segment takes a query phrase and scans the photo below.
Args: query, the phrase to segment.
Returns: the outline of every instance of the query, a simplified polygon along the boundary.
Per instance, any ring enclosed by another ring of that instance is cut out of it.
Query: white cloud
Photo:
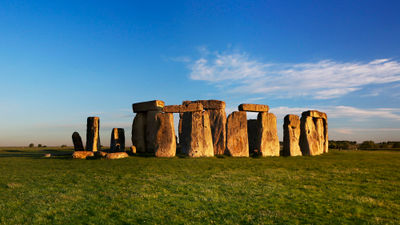
[[[251,59],[249,55],[245,53],[209,53],[194,61],[190,66],[191,71],[190,78],[196,80],[207,81],[227,91],[238,93],[272,95],[282,97],[305,96],[310,96],[316,99],[328,99],[340,97],[354,91],[362,89],[364,85],[390,83],[400,81],[400,63],[394,60],[388,59],[377,59],[368,63],[348,62],[338,62],[330,60],[325,60],[313,63],[284,64],[278,63],[266,63]]]

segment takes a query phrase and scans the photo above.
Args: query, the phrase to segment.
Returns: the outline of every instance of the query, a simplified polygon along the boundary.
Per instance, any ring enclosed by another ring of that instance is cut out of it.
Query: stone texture
[[[300,138],[300,120],[299,116],[290,114],[285,116],[284,121],[283,129],[284,133],[283,144],[283,156],[301,156],[302,154],[300,148],[299,142]]]
[[[106,155],[106,159],[120,159],[129,157],[129,155],[125,152],[117,152],[113,153],[109,153]]]
[[[255,119],[250,119],[248,120],[247,121],[247,131],[248,135],[249,151],[250,154],[254,154],[254,150],[258,150],[257,142],[258,138],[258,121]]]
[[[133,144],[130,148],[130,151],[132,154],[136,154],[137,151],[135,146]]]
[[[86,150],[89,151],[93,151],[93,152],[97,151],[101,149],[99,131],[100,125],[100,121],[99,117],[88,117],[87,120],[87,126],[86,141],[87,139],[86,146]]]
[[[172,105],[164,106],[163,111],[163,112],[168,113],[179,113],[190,112],[203,111],[203,105],[200,103],[190,103],[186,105]]]
[[[310,111],[306,111],[302,113],[302,118],[303,116],[305,117],[307,116],[317,118],[321,118],[327,120],[327,115],[326,113],[315,110],[308,110]]]
[[[155,152],[155,156],[158,157],[174,157],[176,153],[176,140],[174,126],[173,114],[171,113],[160,113],[156,115],[157,127],[156,137]]]
[[[142,153],[146,152],[146,138],[145,140],[146,132],[146,113],[137,113],[133,121],[132,128],[132,143],[136,148],[138,153]]]
[[[146,152],[148,153],[152,153],[152,155],[155,151],[156,140],[157,128],[157,114],[158,114],[162,113],[158,111],[148,111],[146,114],[146,122],[145,131],[146,137],[145,135],[146,145]]]
[[[277,131],[277,123],[275,115],[271,113],[265,112],[260,112],[258,115],[257,119],[258,125],[258,149],[260,153],[261,156],[279,156],[280,152],[280,145],[278,136]]]
[[[269,107],[268,105],[254,104],[241,104],[238,106],[238,110],[240,111],[257,112],[267,112],[269,111]]]
[[[98,158],[105,158],[106,157],[108,153],[103,151],[98,151],[94,153],[95,157]]]
[[[81,137],[78,132],[74,132],[72,135],[72,138],[75,152],[76,151],[84,151],[84,148],[83,143]]]
[[[120,152],[125,151],[125,133],[123,128],[113,128],[111,136],[110,147],[110,151],[113,152]]]
[[[208,112],[210,121],[211,130],[213,143],[214,155],[222,155],[225,153],[226,147],[226,113],[224,108],[222,109],[211,109],[205,110]]]
[[[301,121],[300,130],[301,130],[300,137],[300,146],[302,153],[302,155],[311,155],[311,156],[320,154],[319,147],[318,139],[318,135],[316,127],[314,123],[313,117],[307,116],[303,116],[302,115],[300,123]]]
[[[224,101],[216,100],[197,100],[195,101],[183,101],[182,105],[187,105],[191,103],[200,103],[202,104],[204,109],[206,110],[215,109],[213,110],[221,109],[225,109],[226,104],[225,103]]]
[[[205,157],[214,156],[213,144],[212,139],[209,115],[207,111],[201,112],[185,112],[182,117],[182,131],[183,135],[182,144],[182,151],[190,157]]]
[[[72,155],[73,158],[76,159],[86,159],[88,157],[92,157],[94,156],[94,152],[90,151],[75,151]]]
[[[154,101],[141,102],[132,104],[132,106],[133,112],[137,113],[139,112],[156,111],[161,111],[165,104],[163,101],[159,100],[152,100]]]
[[[226,143],[227,150],[227,154],[228,154],[234,157],[248,157],[249,155],[248,135],[247,132],[247,119],[246,112],[241,112],[235,111],[230,114],[227,119],[227,126],[226,130],[227,136],[227,145]]]

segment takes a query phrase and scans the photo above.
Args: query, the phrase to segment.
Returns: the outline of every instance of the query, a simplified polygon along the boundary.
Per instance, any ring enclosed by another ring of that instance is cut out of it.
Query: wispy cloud
[[[338,62],[331,60],[326,60],[310,63],[287,64],[279,63],[269,63],[263,62],[253,59],[246,53],[211,53],[209,52],[190,64],[190,78],[196,80],[207,81],[214,85],[227,91],[238,93],[271,95],[281,97],[306,96],[316,99],[328,99],[340,97],[354,91],[362,89],[364,85],[390,83],[400,81],[400,62],[390,59],[379,59],[364,63],[358,62]]]

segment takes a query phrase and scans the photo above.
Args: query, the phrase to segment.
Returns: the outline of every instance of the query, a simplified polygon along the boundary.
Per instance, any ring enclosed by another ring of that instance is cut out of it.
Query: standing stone
[[[83,143],[81,137],[78,132],[75,132],[72,134],[72,138],[74,146],[74,150],[77,151],[84,151],[84,148]]]
[[[283,155],[286,156],[300,156],[302,155],[299,144],[300,136],[300,120],[299,116],[295,115],[290,115],[290,114],[285,116],[284,120],[283,131],[284,129],[283,148]]]
[[[114,128],[112,131],[110,144],[110,148],[111,152],[124,152],[125,150],[125,136],[124,129],[122,128]]]
[[[224,108],[222,109],[213,109],[205,110],[209,113],[211,130],[212,136],[213,141],[214,155],[222,155],[225,153],[226,145],[226,113]]]
[[[135,146],[138,153],[142,153],[146,152],[146,138],[145,140],[146,132],[146,113],[137,113],[133,121],[132,128],[132,144]]]
[[[258,150],[257,142],[258,138],[258,123],[256,119],[251,119],[247,120],[247,128],[248,136],[249,150],[250,154],[252,154],[256,151],[254,150]]]
[[[260,112],[258,115],[257,119],[258,123],[258,132],[259,136],[258,143],[258,149],[260,152],[261,156],[279,156],[280,151],[280,147],[279,140],[277,133],[277,123],[275,115],[271,113],[264,112]]]
[[[176,140],[174,126],[173,114],[171,113],[160,113],[156,115],[157,127],[156,137],[155,152],[155,156],[158,157],[174,157],[176,153]]]
[[[324,124],[323,119],[321,118],[314,118],[314,122],[316,127],[317,134],[318,150],[318,154],[322,154],[324,153],[325,143]]]
[[[318,155],[319,153],[318,146],[319,148],[318,139],[318,135],[315,124],[314,125],[313,117],[307,116],[303,116],[301,117],[300,126],[300,131],[301,129],[300,138],[300,146],[302,153],[302,155],[309,155],[313,156],[314,155]]]
[[[235,111],[230,114],[227,119],[227,126],[226,130],[227,136],[227,153],[234,157],[248,157],[249,155],[248,135],[247,130],[247,119],[246,112],[242,111]]]
[[[211,131],[209,116],[207,110],[202,112],[186,112],[183,114],[182,129],[183,137],[184,135],[182,146],[183,152],[187,154],[190,157],[207,157],[214,156],[214,152]]]
[[[328,126],[327,117],[323,120],[324,124],[324,139],[325,143],[324,148],[324,152],[322,153],[328,153],[329,143],[328,130]]]
[[[158,111],[148,111],[146,114],[146,122],[145,131],[146,137],[145,135],[146,145],[146,152],[149,153],[154,153],[155,151],[156,140],[157,130],[157,114],[159,114],[162,112]]]
[[[88,117],[87,120],[87,131],[86,136],[87,134],[86,141],[87,139],[86,146],[86,150],[95,152],[101,149],[100,144],[100,138],[99,134],[100,122],[99,117]]]
[[[178,130],[178,134],[179,142],[176,143],[179,143],[177,149],[177,153],[184,153],[183,149],[185,148],[182,147],[184,142],[183,131],[182,133],[183,129],[183,113],[179,113],[179,117]]]

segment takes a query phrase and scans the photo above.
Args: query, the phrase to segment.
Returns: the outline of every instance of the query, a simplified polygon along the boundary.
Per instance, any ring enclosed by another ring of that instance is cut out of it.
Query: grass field
[[[43,159],[42,155],[47,152],[71,151],[58,149],[52,150],[21,148],[0,148],[0,224],[194,224],[371,224],[400,224],[400,152],[392,151],[332,151],[325,155],[314,157],[237,158],[203,158],[199,159],[183,158],[168,159],[144,157],[134,157],[118,160],[74,160],[61,156]]]

